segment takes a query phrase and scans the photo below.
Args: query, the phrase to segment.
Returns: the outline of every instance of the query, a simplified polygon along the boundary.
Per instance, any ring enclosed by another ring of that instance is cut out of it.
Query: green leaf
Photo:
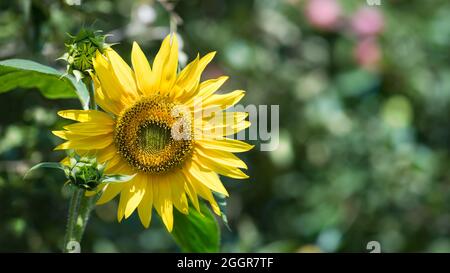
[[[32,61],[20,59],[10,59],[8,60],[0,61],[0,93],[4,93],[12,90],[16,88],[37,88],[46,97],[51,99],[70,98],[79,98],[85,110],[88,105],[89,101],[89,94],[85,86],[82,82],[78,82],[71,76],[58,71],[51,67],[40,64]]]
[[[224,224],[229,231],[231,231],[231,229],[229,225],[228,220],[226,213],[227,202],[226,201],[226,196],[220,193],[214,192],[213,193],[214,195],[218,205],[221,212],[221,218]]]
[[[194,208],[190,206],[188,215],[185,215],[174,208],[174,227],[172,233],[171,233],[183,252],[198,252],[202,253],[219,252],[220,248],[220,231],[216,220],[206,205],[202,202],[200,202],[200,206],[201,214]]]
[[[27,178],[29,174],[37,169],[42,168],[50,168],[59,169],[64,171],[64,167],[61,163],[55,162],[43,162],[36,165],[31,168],[25,173],[24,178],[25,179]]]

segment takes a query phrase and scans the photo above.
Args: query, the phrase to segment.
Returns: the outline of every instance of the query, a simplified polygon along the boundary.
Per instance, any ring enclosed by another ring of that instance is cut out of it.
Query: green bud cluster
[[[58,58],[67,62],[67,74],[73,74],[78,81],[89,75],[89,71],[93,70],[93,58],[98,50],[101,53],[112,45],[105,42],[107,35],[100,35],[101,31],[95,31],[82,28],[76,36],[69,35],[69,39],[65,45],[66,47],[66,53],[62,57]]]
[[[69,157],[70,161],[70,165],[65,167],[64,170],[66,175],[69,180],[69,183],[83,189],[88,190],[94,190],[102,180],[105,165],[97,162],[96,158],[90,157],[81,157],[75,154]]]
[[[85,156],[81,157],[71,150],[68,156],[69,160],[69,164],[68,165],[57,162],[43,162],[36,165],[29,169],[25,175],[25,178],[29,176],[35,170],[43,168],[49,168],[63,170],[68,180],[66,183],[80,188],[85,190],[92,191],[96,190],[99,184],[103,183],[107,184],[112,183],[124,183],[128,182],[134,178],[136,174],[129,175],[117,174],[111,174],[105,175],[104,172],[107,162],[103,164],[98,163],[95,157]]]

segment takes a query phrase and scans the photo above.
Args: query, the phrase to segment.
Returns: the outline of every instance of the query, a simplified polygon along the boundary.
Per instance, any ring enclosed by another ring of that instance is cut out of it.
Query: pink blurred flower
[[[351,20],[351,27],[353,31],[357,34],[361,36],[368,36],[375,35],[379,33],[383,30],[384,26],[384,21],[382,13],[376,8],[365,7],[358,10],[353,16]]]
[[[381,58],[382,53],[378,43],[375,38],[369,37],[359,41],[354,50],[354,56],[358,64],[364,68],[372,70],[377,69]]]
[[[305,12],[306,12],[306,16],[310,24],[320,29],[327,30],[333,30],[337,28],[337,25],[341,15],[341,9],[339,3],[335,0],[308,0],[307,4]]]

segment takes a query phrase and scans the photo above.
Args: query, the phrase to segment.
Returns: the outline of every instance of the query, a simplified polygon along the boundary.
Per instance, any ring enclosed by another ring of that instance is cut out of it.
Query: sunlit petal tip
[[[176,33],[172,32],[169,34],[168,34],[166,38],[168,37],[170,40],[170,44],[173,45],[176,43],[178,46],[178,38]]]
[[[209,56],[210,54],[211,58],[214,58],[217,53],[217,51],[214,51],[210,52],[204,56]]]
[[[220,194],[222,194],[226,197],[229,197],[229,195],[228,191],[223,192]]]
[[[169,224],[165,224],[168,231],[170,234],[173,230],[173,224],[169,226],[167,225]]]
[[[132,57],[135,53],[136,55],[136,52],[142,52],[142,51],[139,45],[136,41],[133,41],[132,48]]]
[[[151,80],[152,74],[152,69],[144,53],[138,44],[138,43],[134,42],[133,45],[131,57],[132,64],[135,76],[136,82],[140,91],[144,94],[150,94],[153,89]]]
[[[132,56],[137,55],[135,54],[139,54],[141,57],[143,54],[143,52],[141,48],[137,42],[135,41],[133,41],[132,50]]]
[[[214,52],[210,52],[205,55],[201,58],[201,61],[203,68],[207,65],[212,61],[216,54],[216,51],[212,51]]]
[[[150,221],[146,222],[141,221],[141,222],[144,227],[145,229],[146,227],[146,229],[150,227],[151,222]]]
[[[123,201],[121,200],[119,200],[119,206],[117,212],[117,221],[120,223],[124,217],[124,205],[122,205]],[[120,199],[122,199],[122,194],[124,193],[121,193]]]
[[[64,113],[68,110],[60,110],[62,111],[58,111],[57,114],[58,116],[59,114],[59,116],[64,118]]]
[[[67,137],[65,135],[65,131],[58,130],[56,131],[52,131],[52,135],[53,133],[54,135],[66,140],[67,140]]]
[[[173,214],[167,215],[163,215],[165,214],[161,215],[160,215],[162,219],[164,224],[169,232],[172,232],[173,228]]]
[[[245,174],[246,175],[240,178],[234,178],[237,179],[248,179],[249,177],[249,176]]]
[[[56,151],[61,150],[66,150],[69,143],[68,141],[66,142],[65,142],[59,145],[52,150]]]
[[[120,224],[122,220],[124,215],[123,216],[123,212],[121,215],[118,211],[117,220]]]
[[[225,76],[225,75],[223,76],[219,76],[221,77],[217,78],[217,81],[220,82],[220,86],[224,84],[229,78],[229,76]]]

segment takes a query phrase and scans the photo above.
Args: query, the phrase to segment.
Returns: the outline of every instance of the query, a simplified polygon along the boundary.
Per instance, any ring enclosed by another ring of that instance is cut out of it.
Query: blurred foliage
[[[381,6],[375,8],[382,14],[383,30],[365,44],[351,29],[349,19],[367,2],[358,0],[338,1],[341,9],[339,24],[327,29],[306,15],[308,1],[296,0],[190,0],[177,2],[175,12],[184,20],[177,28],[183,42],[181,62],[193,59],[198,51],[203,54],[217,49],[218,55],[204,77],[209,78],[224,74],[232,76],[225,89],[241,88],[248,91],[243,104],[280,105],[280,147],[274,152],[261,152],[257,148],[242,157],[249,165],[250,180],[246,181],[224,181],[231,193],[227,209],[231,232],[222,227],[222,251],[241,252],[251,251],[300,252],[310,251],[339,252],[365,252],[367,241],[378,240],[385,252],[408,251],[450,252],[450,135],[450,1],[381,0]],[[47,100],[37,91],[19,90],[0,95],[0,251],[35,252],[59,251],[63,236],[68,199],[63,176],[50,170],[36,173],[32,180],[24,181],[21,176],[36,162],[61,160],[63,154],[51,151],[58,141],[49,131],[64,125],[55,112],[61,109],[81,107],[76,100]],[[65,33],[76,33],[81,25],[92,26],[114,36],[107,39],[128,61],[132,42],[138,41],[150,59],[154,55],[161,39],[169,30],[169,14],[158,2],[141,0],[130,1],[82,0],[79,6],[77,0],[8,0],[0,2],[0,58],[27,58],[65,70],[64,63],[55,61],[64,51]],[[116,202],[97,207],[87,228],[82,251],[95,252],[152,252],[179,251],[156,216],[149,230],[143,229],[135,215],[120,224],[116,222]]]

